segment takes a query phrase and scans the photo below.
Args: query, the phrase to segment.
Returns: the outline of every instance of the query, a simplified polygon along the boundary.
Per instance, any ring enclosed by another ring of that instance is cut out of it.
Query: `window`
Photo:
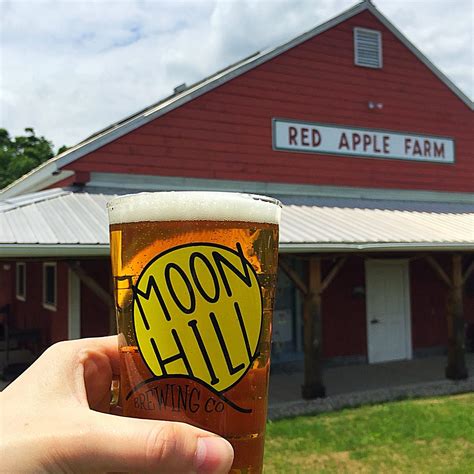
[[[57,283],[56,272],[56,263],[52,262],[48,262],[43,264],[43,306],[48,309],[52,310],[56,310],[57,298],[57,292],[56,287]]]
[[[18,300],[25,301],[26,299],[26,264],[22,262],[16,263],[16,297]]]
[[[354,28],[354,59],[355,65],[372,68],[382,68],[382,37],[381,32],[363,28]]]

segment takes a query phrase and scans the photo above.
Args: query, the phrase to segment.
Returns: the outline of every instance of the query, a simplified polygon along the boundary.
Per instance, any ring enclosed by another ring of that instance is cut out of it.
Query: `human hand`
[[[117,416],[109,413],[111,383],[113,375],[119,373],[119,362],[117,336],[86,339],[58,343],[49,348],[34,364],[0,394],[1,437],[0,472],[92,472],[121,471],[168,473],[223,473],[229,471],[233,458],[233,449],[227,441],[213,434],[183,423],[136,419]]]

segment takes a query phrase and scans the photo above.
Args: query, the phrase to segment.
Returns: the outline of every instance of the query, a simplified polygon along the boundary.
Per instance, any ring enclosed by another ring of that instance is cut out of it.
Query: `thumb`
[[[76,464],[81,471],[121,471],[168,473],[229,473],[233,459],[233,449],[229,442],[214,434],[183,423],[129,418],[89,411],[87,432],[78,449],[77,442],[73,451],[75,459],[70,459],[72,465]],[[77,457],[78,452],[82,453]]]

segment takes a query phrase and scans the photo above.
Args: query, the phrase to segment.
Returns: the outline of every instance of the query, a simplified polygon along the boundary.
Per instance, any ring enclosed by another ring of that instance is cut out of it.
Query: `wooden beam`
[[[464,273],[463,278],[463,284],[465,284],[473,271],[474,271],[474,261],[472,261],[470,265],[468,267]]]
[[[308,292],[304,298],[303,309],[304,335],[304,384],[302,387],[302,396],[306,399],[311,399],[325,396],[325,389],[322,379],[322,336],[321,313],[321,261],[319,257],[315,256],[310,256],[308,263]]]
[[[321,284],[321,292],[324,292],[333,280],[337,275],[339,271],[347,260],[347,257],[343,257],[337,261]]]
[[[452,281],[439,264],[432,256],[426,256],[427,261],[432,267],[438,275],[443,282],[447,284],[448,287],[452,287]]]
[[[109,309],[111,308],[114,309],[114,304],[113,295],[104,289],[90,276],[86,272],[81,266],[79,262],[75,261],[76,262],[68,262],[69,267],[78,277],[82,283],[86,286],[102,301],[106,304]]]
[[[452,257],[452,286],[450,290],[447,315],[448,331],[448,363],[446,369],[446,377],[455,380],[466,379],[468,376],[465,360],[464,325],[463,304],[463,286],[462,263],[462,256],[455,253]]]
[[[279,261],[279,265],[280,267],[300,291],[304,295],[308,294],[308,289],[306,285],[298,274],[290,265],[285,258],[280,256]]]

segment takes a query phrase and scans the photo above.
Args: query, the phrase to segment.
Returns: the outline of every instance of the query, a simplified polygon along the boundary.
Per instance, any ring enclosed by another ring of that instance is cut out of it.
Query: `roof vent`
[[[182,83],[174,88],[174,94],[177,94],[182,92],[187,89],[186,83]]]
[[[355,65],[373,68],[382,68],[382,36],[380,31],[361,28],[354,28],[354,57]]]

